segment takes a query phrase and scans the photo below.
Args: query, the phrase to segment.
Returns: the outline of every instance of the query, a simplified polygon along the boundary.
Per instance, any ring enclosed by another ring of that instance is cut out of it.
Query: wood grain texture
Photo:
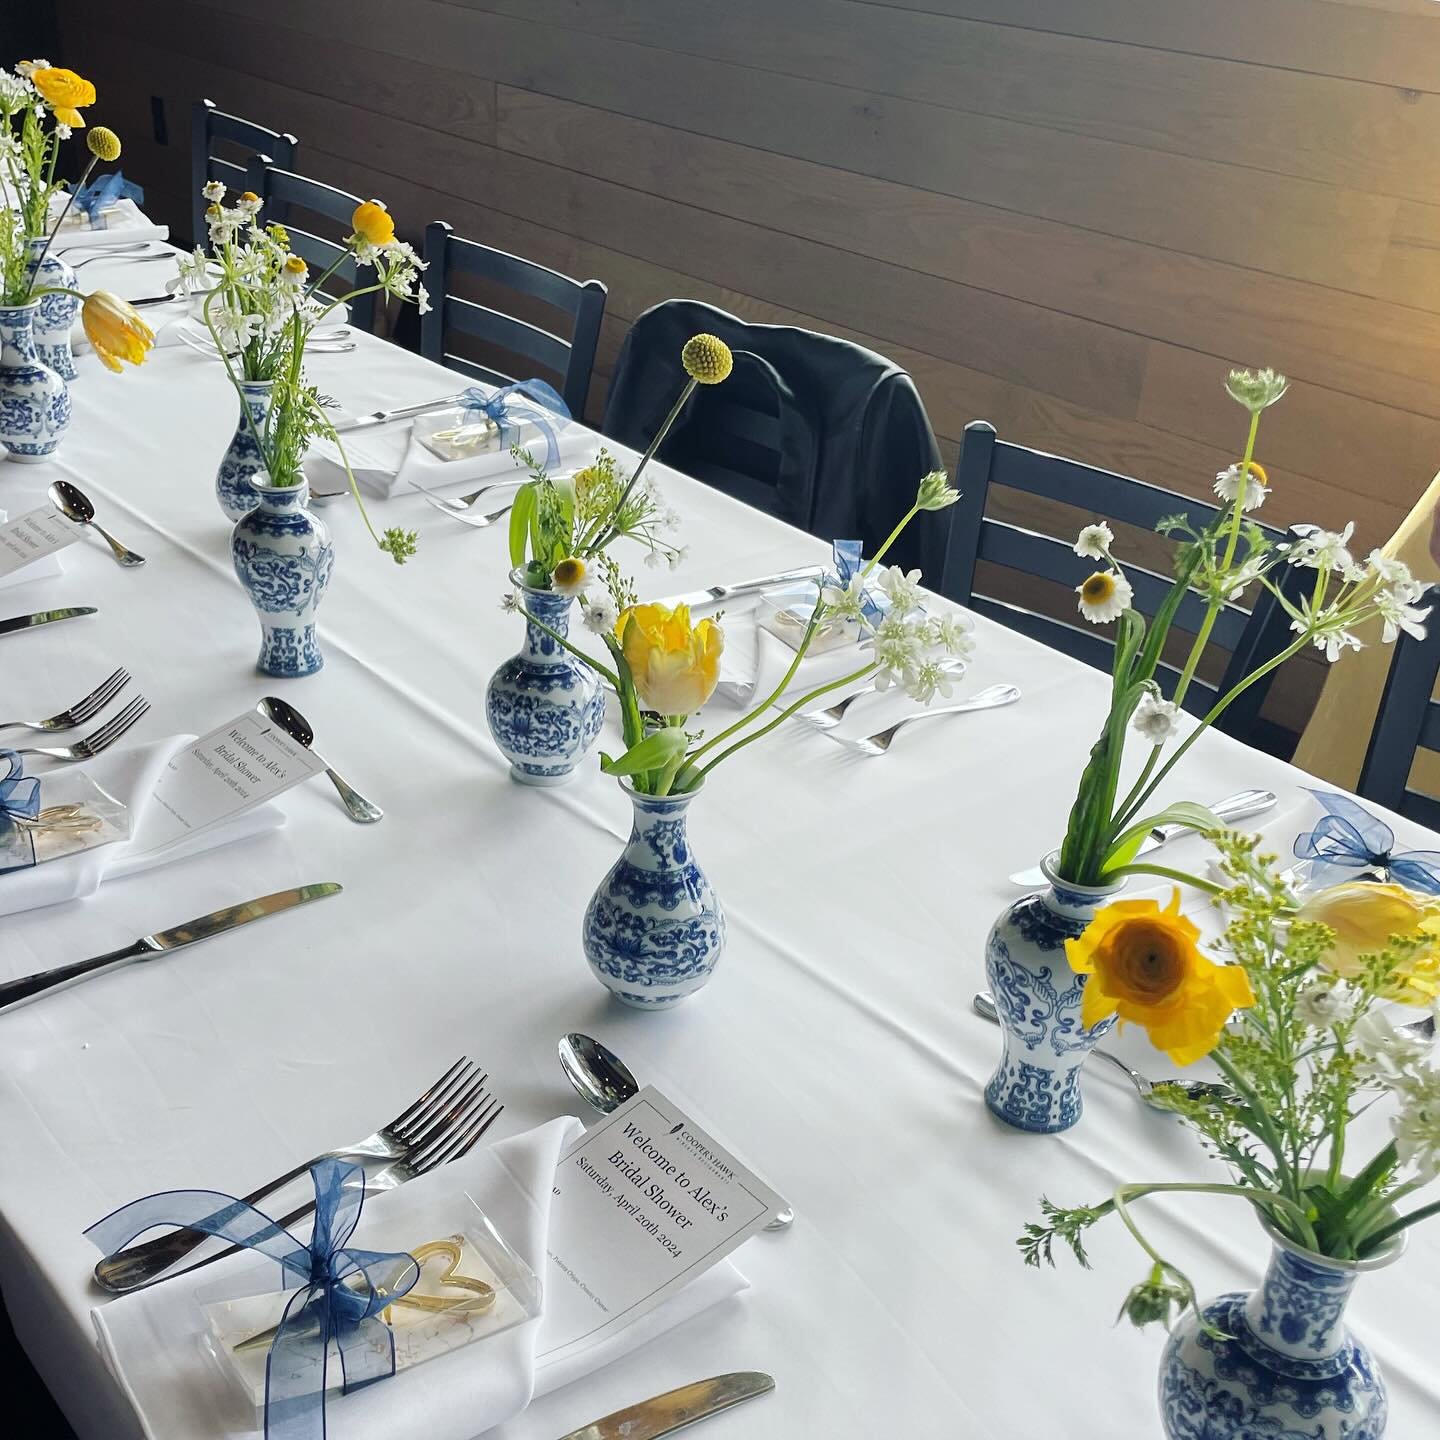
[[[677,294],[706,300],[754,320],[828,330],[885,353],[913,373],[949,457],[967,420],[986,417],[1006,436],[1200,496],[1242,440],[1244,417],[1220,390],[1229,364],[1275,364],[1294,378],[1291,394],[1266,420],[1260,450],[1275,483],[1267,520],[1358,521],[1357,544],[1381,543],[1440,464],[1440,10],[1431,0],[734,0],[410,0],[401,15],[389,0],[133,0],[121,11],[100,0],[57,0],[67,60],[100,84],[99,117],[123,129],[127,169],[150,188],[151,208],[184,232],[188,181],[185,114],[198,93],[299,136],[307,174],[386,201],[412,240],[429,220],[611,287],[589,412],[597,417],[625,328],[646,307]],[[150,96],[164,101],[172,144],[150,138]]]

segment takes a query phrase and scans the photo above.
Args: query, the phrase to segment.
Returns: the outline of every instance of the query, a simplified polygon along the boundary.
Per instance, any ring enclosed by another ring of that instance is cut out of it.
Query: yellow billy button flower
[[[143,363],[154,342],[155,334],[133,306],[108,292],[98,291],[86,296],[82,308],[82,322],[85,333],[97,355],[108,369],[119,373],[123,360],[135,365]]]
[[[1081,1021],[1088,1029],[1112,1015],[1142,1025],[1154,1046],[1165,1051],[1177,1065],[1185,1066],[1211,1052],[1233,1010],[1253,1005],[1255,998],[1247,975],[1239,966],[1215,964],[1198,949],[1199,930],[1179,912],[1180,896],[1177,888],[1165,910],[1154,900],[1121,901],[1102,908],[1079,938],[1065,941],[1071,970],[1090,977],[1082,996]]]
[[[103,126],[96,126],[89,130],[86,138],[87,146],[92,154],[100,161],[109,163],[118,159],[122,151],[122,146],[119,136],[112,130]]]
[[[1432,937],[1431,943],[1407,958],[1382,987],[1383,997],[1416,1005],[1429,1005],[1440,992],[1440,907],[1396,884],[1353,881],[1333,885],[1309,897],[1296,912],[1296,920],[1322,923],[1332,931],[1333,941],[1319,962],[1323,968],[1345,979],[1358,978],[1365,969],[1361,957],[1383,953],[1392,937],[1408,937],[1420,934]]]
[[[552,587],[555,592],[567,596],[574,596],[583,589],[587,578],[587,568],[583,560],[573,557],[568,557],[557,563],[552,573]]]
[[[709,385],[721,383],[729,376],[733,368],[733,355],[728,346],[716,336],[703,333],[695,336],[686,342],[682,349],[682,364],[688,375],[698,383]]]
[[[83,120],[78,117],[72,120],[64,117],[62,111],[71,111],[94,104],[97,98],[94,85],[73,71],[59,67],[47,67],[31,71],[30,79],[36,90],[64,124],[83,125]]]
[[[380,201],[371,200],[363,203],[356,209],[352,218],[352,223],[355,234],[378,248],[389,243],[395,239],[395,227],[393,219]]]
[[[641,604],[623,610],[616,627],[622,651],[633,676],[637,692],[647,708],[666,716],[687,716],[699,710],[710,697],[718,682],[724,635],[719,625],[707,618],[692,627],[688,606],[678,605],[673,611],[663,605]]]

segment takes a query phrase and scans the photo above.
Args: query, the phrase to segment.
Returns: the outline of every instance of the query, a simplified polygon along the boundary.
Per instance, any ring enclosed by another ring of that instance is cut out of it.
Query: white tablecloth
[[[388,812],[380,826],[353,826],[323,780],[285,796],[285,829],[103,889],[92,900],[16,917],[0,925],[0,977],[107,950],[207,909],[309,880],[341,880],[347,894],[246,933],[64,992],[0,1019],[0,1277],[20,1338],[84,1440],[125,1440],[136,1428],[95,1350],[86,1224],[143,1192],[194,1184],[240,1192],[318,1149],[370,1130],[462,1051],[484,1060],[506,1104],[505,1134],[575,1107],[554,1050],[566,1030],[595,1033],[757,1168],[797,1209],[792,1231],[753,1239],[737,1257],[754,1288],[582,1383],[543,1398],[501,1432],[505,1440],[544,1440],[636,1399],[723,1369],[770,1370],[778,1393],[708,1423],[707,1436],[1097,1440],[1158,1434],[1153,1385],[1163,1334],[1111,1327],[1121,1297],[1145,1267],[1119,1226],[1100,1227],[1091,1246],[1096,1272],[1026,1270],[1013,1241],[1042,1193],[1064,1203],[1102,1199],[1119,1180],[1192,1175],[1202,1163],[1195,1142],[1106,1068],[1091,1066],[1083,1122],[1058,1138],[1022,1136],[998,1126],[980,1099],[1000,1036],[970,1011],[987,927],[1011,896],[1004,877],[1055,843],[1105,703],[1106,678],[984,620],[966,691],[1009,680],[1025,691],[1018,707],[916,726],[881,760],[858,759],[796,722],[716,772],[692,814],[692,842],[728,907],[730,944],[709,989],[669,1014],[641,1015],[614,1005],[588,972],[578,939],[581,910],[629,829],[627,801],[593,764],[573,786],[541,793],[512,784],[483,722],[487,676],[518,645],[520,625],[498,607],[506,567],[503,526],[477,532],[446,521],[415,495],[370,504],[378,522],[420,528],[421,554],[401,571],[370,547],[352,508],[329,507],[340,558],[320,620],[327,668],[306,681],[265,681],[252,670],[259,628],[232,574],[212,478],[236,405],[217,366],[178,346],[119,378],[82,359],[72,428],[54,464],[0,467],[0,503],[18,514],[60,474],[82,485],[106,522],[151,563],[126,573],[95,543],[67,551],[65,576],[7,592],[5,614],[59,604],[98,604],[99,616],[0,641],[0,696],[25,707],[70,701],[123,662],[155,705],[136,736],[207,730],[273,690],[302,708],[332,763]],[[1440,1226],[1416,1234],[1403,1264],[1362,1279],[1350,1314],[1389,1376],[1396,1440],[1437,1433],[1440,1405],[1431,1320],[1440,1310]],[[692,554],[677,577],[638,571],[651,593],[764,573],[823,557],[822,544],[679,477],[667,478]],[[1206,1294],[1254,1284],[1267,1249],[1243,1208],[1183,1201],[1149,1211],[1155,1234]],[[1177,770],[1171,794],[1204,800],[1256,785],[1281,794],[1266,828],[1285,847],[1312,812],[1299,771],[1212,735]],[[313,359],[315,380],[355,411],[451,392],[454,377],[390,345],[365,341],[357,353]],[[154,276],[96,264],[90,278],[141,294]],[[883,700],[851,713],[850,731],[877,729],[898,702]],[[1161,1075],[1172,1068],[1130,1035],[1119,1046]]]

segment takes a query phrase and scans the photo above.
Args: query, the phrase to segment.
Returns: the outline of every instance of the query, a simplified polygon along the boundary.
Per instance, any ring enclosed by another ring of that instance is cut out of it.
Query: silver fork
[[[366,1192],[394,1188],[468,1152],[505,1108],[484,1090],[488,1078],[466,1057],[461,1058],[406,1110],[371,1135],[351,1145],[323,1152],[242,1198],[252,1205],[306,1173],[312,1166],[330,1158],[354,1161],[364,1169]],[[105,1290],[121,1294],[150,1284],[211,1237],[202,1231],[182,1228],[103,1257],[94,1268],[95,1279]],[[283,1228],[314,1211],[314,1199],[278,1221]],[[174,1273],[182,1274],[235,1252],[231,1247]]]
[[[429,503],[436,508],[449,513],[462,515],[483,496],[490,491],[501,486],[521,483],[526,477],[521,474],[508,478],[491,482],[466,495],[452,499],[438,495],[413,481],[409,482],[423,493]]]
[[[64,731],[85,723],[99,713],[131,680],[129,672],[122,667],[115,671],[91,693],[67,709],[43,720],[16,720],[0,723],[0,730],[20,727],[47,732]]]
[[[838,725],[855,702],[878,691],[874,681],[835,704],[819,711],[798,713],[796,717],[822,730],[832,729]],[[958,659],[947,663],[942,667],[946,674],[959,677],[965,672],[967,662]]]
[[[123,260],[129,263],[143,263],[170,260],[176,258],[169,252],[150,254],[138,254],[123,250],[118,253],[113,249],[108,253],[99,253],[90,255],[71,265],[72,270],[77,270],[90,263],[103,260]]]
[[[885,754],[898,733],[907,726],[918,721],[943,716],[993,708],[1014,703],[1021,698],[1021,691],[1015,685],[997,684],[986,688],[968,700],[953,705],[923,710],[908,716],[891,726],[868,737],[857,739],[839,736],[828,730],[824,732],[831,740],[857,753],[869,756],[877,756]]]
[[[148,250],[152,242],[148,241],[138,241],[119,245],[86,247],[82,245],[71,247],[61,257],[75,252],[94,251],[86,254],[86,258],[70,263],[72,269],[77,270],[92,261],[132,256],[143,250]],[[173,252],[165,251],[148,258],[174,258]]]
[[[91,734],[70,746],[19,748],[16,753],[23,755],[38,755],[64,761],[87,761],[100,754],[119,740],[150,708],[149,702],[142,696],[137,696],[112,718]]]
[[[499,508],[486,514],[474,516],[449,511],[445,512],[458,521],[473,528],[487,528],[506,515],[513,508],[514,500]]]

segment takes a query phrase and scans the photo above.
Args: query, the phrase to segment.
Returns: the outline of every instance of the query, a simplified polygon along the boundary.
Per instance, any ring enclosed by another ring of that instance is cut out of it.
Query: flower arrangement
[[[574,595],[586,588],[591,568],[601,568],[612,594],[622,594],[626,585],[615,563],[605,553],[608,546],[623,535],[646,546],[648,563],[668,562],[672,569],[683,560],[686,550],[664,539],[665,532],[678,528],[679,514],[665,506],[653,479],[640,480],[697,385],[720,385],[733,371],[734,356],[725,342],[710,334],[697,334],[682,347],[681,362],[688,379],[632,474],[625,476],[610,453],[602,448],[595,463],[568,480],[552,479],[525,450],[513,451],[530,470],[533,478],[519,488],[511,514],[509,537],[512,568],[523,571],[525,585]]]
[[[957,615],[926,616],[920,608],[919,570],[878,569],[885,554],[917,514],[945,509],[959,498],[943,471],[923,477],[914,502],[875,555],[843,586],[822,584],[795,657],[777,687],[744,716],[709,739],[691,730],[689,724],[717,687],[725,642],[719,619],[692,621],[687,607],[638,604],[628,586],[612,581],[610,596],[582,603],[585,624],[603,640],[612,665],[592,659],[528,612],[516,595],[507,596],[506,607],[525,612],[530,622],[596,671],[618,696],[626,749],[619,757],[602,756],[602,769],[609,774],[629,777],[638,793],[659,797],[696,791],[715,766],[765,735],[822,694],[872,678],[878,689],[897,687],[923,702],[949,690],[949,665],[974,648],[969,622]],[[870,655],[854,671],[787,701],[786,693],[819,630],[837,620],[853,620]],[[553,571],[554,586],[579,592],[586,582],[583,568],[571,574],[562,560]],[[867,589],[872,580],[890,604],[882,615],[868,603]],[[756,724],[778,703],[784,707],[762,724]]]
[[[1165,519],[1159,532],[1179,536],[1174,583],[1149,624],[1133,607],[1133,589],[1112,552],[1114,533],[1103,521],[1084,526],[1075,544],[1076,554],[1104,564],[1078,587],[1080,613],[1092,624],[1117,624],[1110,710],[1079,785],[1057,864],[1060,877],[1077,885],[1104,885],[1135,872],[1199,882],[1156,865],[1135,862],[1136,851],[1151,828],[1172,821],[1212,829],[1215,818],[1199,806],[1182,802],[1153,815],[1143,813],[1158,788],[1197,739],[1247,688],[1310,645],[1334,661],[1346,648],[1361,648],[1355,629],[1375,617],[1383,618],[1387,644],[1402,630],[1421,637],[1427,611],[1416,607],[1424,589],[1403,563],[1374,551],[1362,564],[1349,551],[1353,523],[1338,533],[1300,526],[1301,540],[1272,546],[1250,516],[1270,494],[1267,474],[1254,458],[1262,413],[1284,396],[1289,381],[1273,371],[1234,370],[1226,381],[1227,392],[1250,416],[1243,458],[1216,477],[1215,492],[1228,505],[1213,525],[1197,531],[1183,514]],[[1272,593],[1289,616],[1295,639],[1220,697],[1161,764],[1162,750],[1181,733],[1183,703],[1222,607],[1253,585]],[[1204,615],[1171,694],[1166,698],[1154,676],[1180,602],[1192,590],[1204,600]],[[1152,747],[1133,786],[1121,797],[1118,781],[1129,729]],[[1314,583],[1296,604],[1289,600],[1275,577],[1281,566],[1314,570]]]
[[[1440,1073],[1426,1060],[1430,1039],[1394,1025],[1377,1006],[1395,1001],[1432,1007],[1440,993],[1440,903],[1391,884],[1346,882],[1319,891],[1297,906],[1271,857],[1256,855],[1257,837],[1212,831],[1229,884],[1221,896],[1232,916],[1220,943],[1229,961],[1218,964],[1200,951],[1196,927],[1178,913],[1178,895],[1164,910],[1154,901],[1118,902],[1099,912],[1085,932],[1066,946],[1072,970],[1091,976],[1084,992],[1085,1025],[1113,1014],[1144,1029],[1181,1066],[1209,1054],[1226,1082],[1218,1096],[1195,1097],[1176,1085],[1157,1086],[1153,1097],[1175,1112],[1230,1169],[1233,1180],[1125,1184],[1099,1205],[1065,1208],[1042,1198],[1043,1221],[1029,1223],[1018,1243],[1027,1264],[1054,1263],[1053,1243],[1061,1241],[1087,1267],[1084,1234],[1114,1212],[1151,1261],[1146,1278],[1131,1291],[1121,1312],[1139,1326],[1196,1305],[1193,1284],[1144,1236],[1130,1208],[1140,1197],[1176,1191],[1231,1195],[1248,1202],[1264,1222],[1298,1247],[1346,1262],[1370,1258],[1407,1228],[1440,1212],[1440,1200],[1402,1212],[1402,1204],[1440,1173]],[[1351,1122],[1382,1097],[1394,1103],[1390,1141],[1359,1164],[1348,1143]]]
[[[206,294],[202,314],[252,432],[272,485],[297,486],[305,453],[316,436],[332,441],[339,452],[364,523],[380,549],[401,565],[416,552],[417,533],[392,527],[379,536],[371,524],[340,440],[303,368],[306,343],[315,326],[340,305],[369,293],[383,292],[428,310],[428,296],[419,278],[425,266],[409,244],[396,238],[393,219],[378,201],[366,201],[353,212],[353,230],[333,264],[313,278],[305,261],[289,249],[289,237],[283,226],[260,224],[261,199],[247,191],[227,206],[225,186],[213,180],[203,187],[212,254],[199,249],[180,262],[182,280]],[[374,279],[333,298],[320,290],[350,256],[361,267],[374,269]],[[244,403],[241,382],[259,380],[273,381],[271,410],[263,423],[257,423]]]
[[[113,162],[121,153],[121,141],[113,130],[97,125],[85,134],[89,157],[80,180],[71,190],[59,215],[50,222],[51,201],[65,186],[56,176],[61,145],[86,123],[81,111],[96,102],[95,86],[74,72],[38,59],[19,63],[12,72],[0,68],[0,156],[4,183],[14,207],[0,206],[0,305],[23,306],[47,294],[69,294],[82,301],[81,319],[88,337],[106,368],[119,372],[122,360],[142,364],[155,335],[132,306],[107,292],[84,293],[61,287],[36,285],[39,270],[67,213],[97,164]],[[44,238],[45,244],[38,256],[30,256],[30,242]]]

